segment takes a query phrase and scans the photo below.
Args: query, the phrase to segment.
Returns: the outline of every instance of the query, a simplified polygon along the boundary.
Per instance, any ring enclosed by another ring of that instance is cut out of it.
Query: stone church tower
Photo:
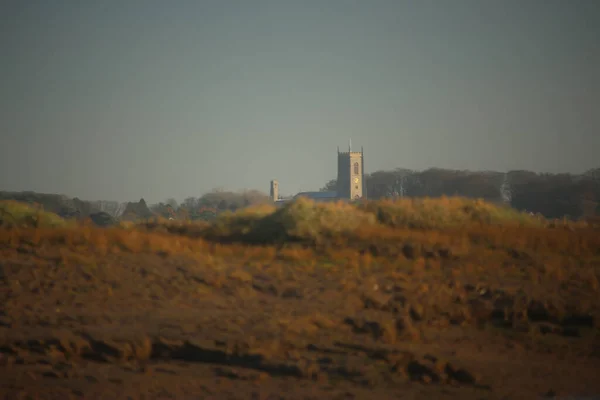
[[[277,180],[272,180],[270,184],[270,196],[271,200],[275,202],[278,200],[279,200],[279,185]]]
[[[364,154],[362,146],[360,152],[353,152],[350,144],[347,152],[340,152],[338,146],[338,165],[337,188],[337,197],[341,199],[355,200],[358,199],[366,199],[366,184],[364,178]]]

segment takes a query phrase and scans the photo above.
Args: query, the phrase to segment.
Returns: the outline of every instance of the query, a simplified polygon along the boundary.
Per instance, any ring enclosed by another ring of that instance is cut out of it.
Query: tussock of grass
[[[395,201],[376,201],[352,204],[342,202],[336,203],[316,203],[309,199],[300,198],[278,209],[269,205],[247,208],[234,213],[228,212],[222,214],[210,223],[202,226],[194,225],[180,226],[170,231],[213,240],[229,242],[233,241],[257,244],[288,242],[302,242],[315,244],[332,243],[347,243],[347,239],[361,237],[368,231],[370,237],[383,237],[396,236],[389,230],[437,230],[458,229],[470,226],[513,226],[542,227],[544,222],[539,219],[506,207],[497,206],[483,201],[458,198],[424,199],[410,199]]]
[[[306,242],[318,244],[331,237],[348,235],[360,227],[374,226],[376,222],[374,215],[364,212],[349,204],[341,203],[334,204],[322,203],[316,203],[306,198],[300,198],[278,209],[271,206],[263,206],[255,208],[251,208],[234,213],[224,213],[208,226],[205,232],[205,237],[211,239],[219,239],[263,244],[268,243],[278,243],[287,241],[296,242]]]
[[[25,227],[61,227],[69,225],[69,221],[64,220],[59,216],[53,213],[37,209],[24,203],[10,200],[0,201],[0,227],[10,228]]]
[[[424,229],[439,229],[458,228],[474,224],[497,225],[514,225],[541,226],[542,222],[537,218],[508,207],[499,206],[480,200],[442,197],[437,199],[429,198],[373,201],[361,204],[357,208],[377,215],[377,219],[381,224],[395,228]]]
[[[600,238],[592,226],[552,222],[480,201],[464,199],[432,199],[370,202],[361,204],[337,203],[315,203],[308,199],[301,198],[280,208],[266,205],[221,214],[213,222],[175,222],[137,224],[133,229],[183,238],[202,239],[207,242],[223,244],[268,245],[288,245],[301,244],[345,260],[353,257],[338,255],[348,251],[391,259],[445,258],[450,259],[475,257],[487,264],[495,264],[488,251],[501,258],[507,255],[532,251],[547,258],[563,257],[568,254],[579,256],[594,254],[600,256]]]

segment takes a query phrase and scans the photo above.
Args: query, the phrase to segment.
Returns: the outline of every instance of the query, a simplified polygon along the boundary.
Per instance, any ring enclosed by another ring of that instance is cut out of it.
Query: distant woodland
[[[490,202],[507,204],[519,210],[540,214],[548,218],[570,218],[575,219],[600,215],[600,167],[580,175],[566,174],[539,174],[528,171],[513,171],[506,173],[487,171],[480,172],[436,169],[417,171],[398,169],[391,171],[377,171],[366,176],[367,194],[369,199],[407,197],[425,197],[458,196],[470,198],[481,198]],[[330,180],[321,190],[326,191],[335,190],[336,180]]]
[[[513,171],[506,173],[487,171],[481,172],[434,169],[419,171],[400,169],[389,171],[379,171],[366,175],[367,195],[369,199],[409,197],[426,197],[457,196],[483,199],[490,202],[507,204],[519,210],[540,214],[548,218],[560,218],[581,219],[600,215],[600,167],[580,175],[566,174],[542,174],[526,171]],[[159,216],[167,219],[190,220],[209,220],[221,212],[269,202],[268,195],[259,191],[232,192],[224,191],[215,191],[196,197],[189,197],[180,202],[174,199],[148,205],[143,198],[136,202],[121,203],[114,201],[87,201],[56,194],[45,194],[30,192],[0,192],[0,200],[15,200],[31,204],[66,218],[84,219],[91,218],[103,225],[107,225],[116,220],[131,221]],[[336,180],[330,180],[319,190],[335,192]]]

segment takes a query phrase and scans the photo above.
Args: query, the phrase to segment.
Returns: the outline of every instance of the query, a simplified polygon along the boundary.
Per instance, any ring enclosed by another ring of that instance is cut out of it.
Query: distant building
[[[347,201],[363,199],[367,199],[366,183],[364,177],[364,152],[362,146],[360,152],[352,152],[350,144],[347,152],[340,152],[338,146],[338,153],[337,187],[335,192],[330,191],[328,192],[302,192],[297,194],[290,199],[279,199],[279,183],[275,180],[271,180],[270,196],[274,203],[279,205],[299,197],[305,197],[317,202],[342,201]]]
[[[365,198],[366,189],[364,183],[364,156],[363,149],[359,152],[352,152],[350,148],[348,152],[338,152],[337,194],[337,197],[341,199],[355,200]]]
[[[270,197],[273,202],[277,202],[279,199],[279,186],[278,181],[274,180],[272,180],[270,186]]]
[[[320,192],[301,192],[295,195],[293,199],[300,197],[305,197],[313,200],[318,202],[335,201],[339,200],[338,195],[337,197],[337,192]]]

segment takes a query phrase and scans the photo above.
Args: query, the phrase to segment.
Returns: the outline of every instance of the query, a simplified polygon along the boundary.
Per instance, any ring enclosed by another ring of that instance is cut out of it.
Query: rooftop
[[[324,199],[337,198],[337,192],[331,192],[333,191],[326,192],[322,192],[316,191],[318,192],[301,192],[295,195],[294,198],[301,197],[301,196],[306,197],[313,199]]]

